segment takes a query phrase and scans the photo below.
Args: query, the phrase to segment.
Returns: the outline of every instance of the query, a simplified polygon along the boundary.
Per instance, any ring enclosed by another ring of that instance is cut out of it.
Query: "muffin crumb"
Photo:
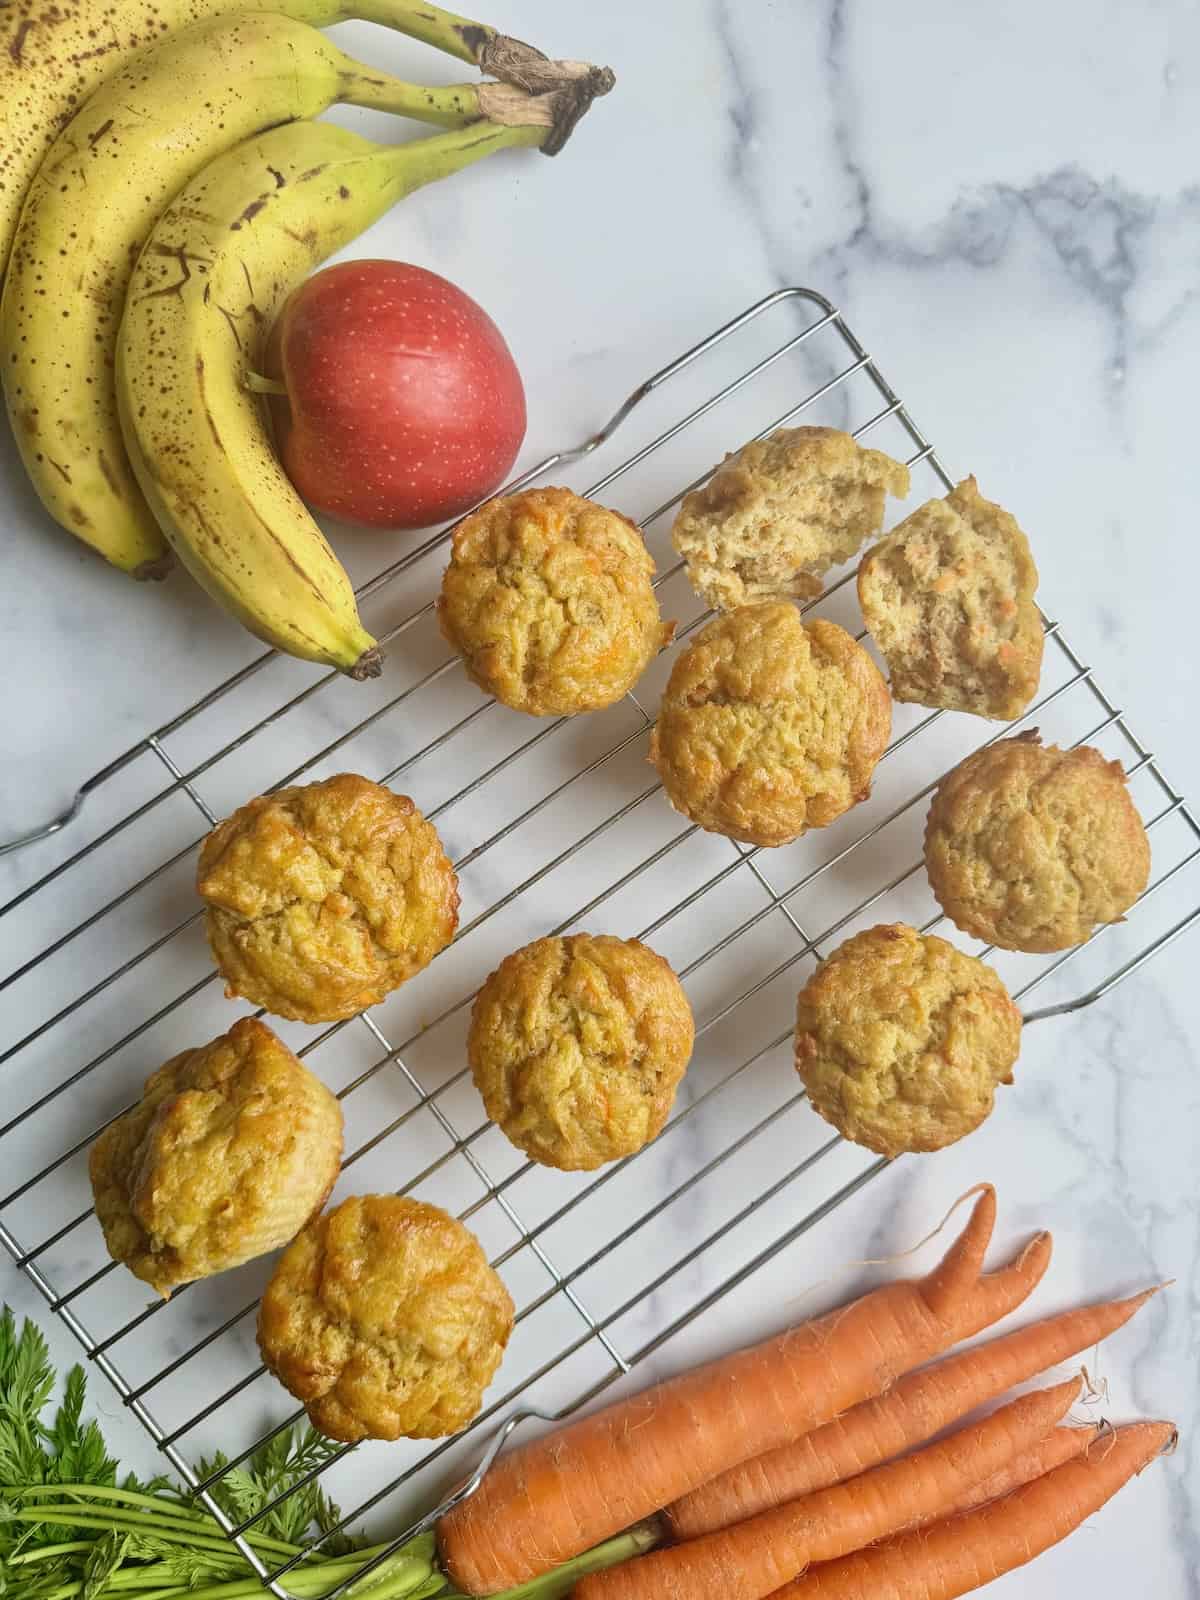
[[[833,566],[850,559],[882,526],[886,494],[904,498],[909,493],[909,469],[882,452],[861,447],[850,434],[826,427],[781,428],[727,456],[705,485],[685,496],[671,533],[675,549],[685,560],[692,585],[712,609],[725,610],[770,599],[814,597],[821,592],[823,575]]]
[[[980,496],[973,476],[958,484],[944,499],[928,501],[868,552],[859,567],[858,594],[868,628],[887,661],[895,699],[1009,722],[1026,710],[1038,687],[1045,638],[1034,597],[1039,576],[1025,535],[1009,512]]]

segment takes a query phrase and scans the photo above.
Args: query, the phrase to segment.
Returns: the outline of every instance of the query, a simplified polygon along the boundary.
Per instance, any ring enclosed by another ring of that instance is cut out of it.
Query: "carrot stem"
[[[571,1593],[577,1583],[587,1575],[600,1572],[647,1553],[660,1543],[665,1531],[657,1519],[651,1519],[604,1543],[534,1580],[502,1592],[494,1600],[560,1600]]]

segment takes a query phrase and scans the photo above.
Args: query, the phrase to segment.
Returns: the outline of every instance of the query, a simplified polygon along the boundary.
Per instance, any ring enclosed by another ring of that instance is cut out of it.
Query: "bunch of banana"
[[[392,148],[376,145],[327,123],[295,123],[253,138],[216,160],[173,201],[153,231],[131,278],[117,349],[117,391],[127,446],[140,484],[176,553],[201,584],[254,634],[281,650],[364,678],[378,672],[378,652],[359,621],[349,580],[277,462],[260,403],[246,382],[261,367],[271,322],[292,290],[315,266],[353,239],[404,195],[505,148],[542,145],[552,133],[546,126],[472,126]]]
[[[55,141],[33,181],[20,218],[0,306],[0,346],[8,352],[2,378],[9,414],[27,470],[43,503],[55,519],[122,569],[140,576],[159,575],[167,547],[130,471],[121,437],[113,379],[116,339],[130,273],[147,236],[170,198],[213,157],[264,127],[316,115],[338,100],[377,107],[445,126],[461,126],[480,116],[476,88],[428,89],[401,82],[355,63],[307,23],[259,11],[201,22],[144,51],[101,86]]]
[[[376,21],[472,63],[487,66],[486,56],[497,40],[495,30],[418,0],[52,0],[0,0],[0,276],[4,271],[24,196],[49,146],[92,91],[139,50],[192,23],[236,12],[270,10],[317,27],[352,18]]]
[[[363,230],[402,195],[500,149],[522,144],[555,153],[594,97],[612,88],[612,74],[583,63],[551,61],[530,46],[419,0],[0,0],[0,271],[7,265],[0,308],[0,375],[21,454],[39,495],[54,518],[120,568],[139,576],[160,575],[173,549],[210,592],[271,645],[362,677],[378,672],[378,652],[359,620],[349,580],[283,474],[271,450],[259,403],[248,387],[273,318],[300,277]],[[479,66],[501,81],[434,89],[407,84],[350,60],[311,26],[351,16],[380,22]],[[453,131],[391,150],[308,120],[338,100],[384,109]]]

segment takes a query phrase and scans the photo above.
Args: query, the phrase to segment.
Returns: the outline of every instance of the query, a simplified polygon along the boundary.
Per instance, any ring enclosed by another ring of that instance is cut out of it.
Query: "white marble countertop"
[[[1189,520],[1200,489],[1193,378],[1200,355],[1199,7],[1185,1],[967,6],[924,0],[903,6],[621,2],[565,9],[546,0],[512,0],[492,19],[551,49],[613,64],[620,82],[557,162],[512,158],[408,202],[352,252],[404,257],[444,272],[481,300],[508,335],[529,383],[531,422],[524,463],[589,434],[640,379],[772,288],[808,284],[836,302],[956,474],[971,471],[1030,531],[1042,574],[1042,602],[1180,791],[1200,797],[1195,600],[1200,561]],[[872,1274],[841,1263],[903,1251],[975,1180],[990,1178],[1000,1191],[999,1247],[1047,1225],[1058,1245],[1036,1312],[1170,1278],[1174,1285],[1098,1356],[1105,1416],[1172,1415],[1182,1444],[1067,1545],[996,1586],[995,1593],[1049,1600],[1064,1588],[1180,1600],[1200,1593],[1196,1452],[1200,1106],[1192,1043],[1200,1030],[1199,935],[1189,935],[1087,1012],[1031,1027],[1013,1087],[983,1130],[950,1151],[888,1170],[653,1356],[660,1372],[848,1292]],[[0,444],[0,517],[6,532],[0,624],[10,644],[0,836],[61,809],[79,782],[258,653],[180,577],[150,593],[103,569],[49,525],[31,500],[7,437]],[[206,971],[191,929],[178,944],[6,1063],[5,1119],[112,1044],[119,1048],[37,1125],[51,1152],[83,1137],[159,1059],[228,1025],[230,1009],[206,990],[172,1033],[166,1023],[123,1046],[124,1034]],[[671,1265],[821,1140],[803,1105],[703,1185],[575,1285],[595,1316]],[[7,972],[203,830],[200,814],[181,794],[0,925]],[[183,865],[0,999],[0,1037],[17,1040],[193,910]],[[793,1090],[784,1048],[669,1147],[648,1179],[541,1237],[558,1271],[596,1251],[628,1210],[669,1191]],[[834,1156],[671,1277],[611,1333],[630,1354],[859,1169]],[[591,892],[550,876],[475,940],[468,967],[447,956],[416,1000],[381,1008],[379,1025],[393,1045],[455,998],[505,949],[567,917]],[[277,723],[197,783],[218,814],[298,764],[352,721],[348,684]],[[805,844],[733,876],[659,937],[664,952],[684,963],[806,871]],[[4,899],[170,780],[148,753],[100,795],[62,838],[0,863]],[[134,1384],[240,1302],[228,1285],[181,1299],[113,1353]],[[275,667],[165,744],[188,769],[313,678]],[[457,678],[380,723],[341,760],[377,777],[415,748],[413,728],[449,722],[477,703]],[[570,729],[522,790],[450,812],[443,830],[459,857],[591,755]],[[688,446],[613,486],[611,502],[641,517],[741,435],[725,413]],[[729,859],[705,841],[639,881],[607,924],[632,933]],[[732,963],[689,986],[699,1015],[708,1017],[796,946],[774,910]],[[471,914],[548,860],[567,825],[553,808],[505,844],[503,870],[465,888]],[[224,1342],[149,1399],[169,1427],[238,1376]],[[79,1210],[79,1160],[4,1213],[26,1244]],[[748,1022],[713,1030],[699,1076],[747,1056],[790,1006],[795,980],[784,977]],[[395,1188],[451,1142],[425,1111],[364,1175]],[[514,1341],[514,1382],[582,1327],[560,1295]],[[607,881],[672,835],[669,814],[646,807],[607,839]],[[453,792],[447,776],[497,759],[491,734],[412,774],[410,790],[426,806]],[[415,47],[357,25],[341,30],[350,46],[398,70],[453,76]],[[427,627],[398,645],[374,708],[442,659]],[[73,1285],[101,1261],[88,1223],[41,1259],[53,1282]],[[74,1308],[102,1332],[140,1309],[142,1292],[118,1278]],[[146,1462],[154,1452],[99,1376],[92,1396],[123,1456]],[[316,1066],[342,1084],[380,1051],[363,1029],[322,1047]],[[431,1029],[403,1059],[420,1083],[457,1065],[462,1042]],[[421,1192],[461,1209],[479,1193],[479,1176],[459,1154]],[[40,1315],[62,1360],[73,1347],[13,1268],[3,1265],[0,1296]],[[536,1391],[559,1404],[604,1370],[594,1339],[569,1372]],[[1200,865],[1161,890],[1156,930],[1200,901]],[[392,543],[342,535],[338,544],[360,578],[395,556]],[[525,1226],[563,1200],[540,1176],[509,1192]],[[1144,925],[1134,919],[1085,971],[1092,981],[1137,949]],[[413,1102],[412,1085],[390,1086],[393,1105],[363,1104],[359,1138]],[[526,1249],[511,1266],[518,1300],[536,1298],[546,1282]],[[440,1102],[453,1134],[479,1121],[468,1092],[455,1088]],[[771,374],[770,396],[799,398],[822,364]],[[490,1180],[513,1167],[494,1133],[469,1148]],[[846,384],[814,418],[859,421],[870,413]],[[1103,717],[1096,706],[1055,722],[1067,694],[1042,725],[1078,738]],[[619,804],[646,783],[638,748],[613,778]],[[1175,815],[1155,831],[1156,870],[1182,854]],[[475,1220],[494,1250],[514,1237],[493,1202]],[[258,1380],[247,1425],[281,1415],[282,1398]],[[34,1134],[9,1134],[0,1169],[23,1172]],[[584,488],[625,454],[614,446],[566,480]],[[224,1438],[220,1413],[180,1446],[199,1450]],[[592,789],[572,820],[578,834],[605,813]],[[628,707],[612,714],[606,748],[638,727]],[[1068,970],[1034,1004],[1087,987]],[[410,580],[418,604],[437,580],[428,562]],[[909,792],[934,774],[916,758],[904,768]],[[883,853],[875,882],[908,864]],[[1139,803],[1163,807],[1144,772]],[[796,914],[833,921],[821,899]],[[800,327],[785,307],[776,334]],[[1104,746],[1133,759],[1110,729]]]

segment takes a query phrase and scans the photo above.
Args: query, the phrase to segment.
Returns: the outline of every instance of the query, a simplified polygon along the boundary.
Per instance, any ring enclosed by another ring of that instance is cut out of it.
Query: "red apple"
[[[341,520],[380,527],[421,528],[459,515],[500,486],[512,467],[526,430],[526,409],[522,380],[502,335],[480,306],[447,280],[420,267],[386,260],[358,260],[328,268],[308,279],[288,300],[272,334],[271,375],[284,383],[287,397],[272,403],[277,442],[286,471],[304,499],[315,508]]]

